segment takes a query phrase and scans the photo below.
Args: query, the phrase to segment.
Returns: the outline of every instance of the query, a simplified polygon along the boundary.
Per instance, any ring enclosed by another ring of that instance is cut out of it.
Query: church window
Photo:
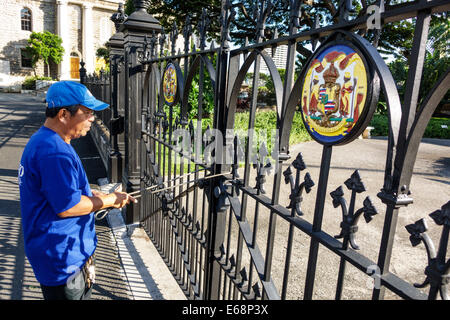
[[[23,8],[21,11],[21,29],[27,31],[32,31],[32,19],[31,10],[27,8]]]

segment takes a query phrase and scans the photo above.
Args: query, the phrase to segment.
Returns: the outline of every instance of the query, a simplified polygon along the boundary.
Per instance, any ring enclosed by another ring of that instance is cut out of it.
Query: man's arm
[[[57,214],[62,218],[80,216],[89,214],[92,212],[111,207],[116,208],[121,208],[130,203],[131,202],[137,202],[134,198],[126,193],[122,192],[115,192],[108,194],[102,194],[98,193],[94,196],[90,197],[82,195],[80,202],[71,208],[65,211]]]

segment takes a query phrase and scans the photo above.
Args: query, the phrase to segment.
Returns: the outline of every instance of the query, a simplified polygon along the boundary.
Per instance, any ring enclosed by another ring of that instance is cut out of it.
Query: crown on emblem
[[[330,67],[324,72],[323,77],[326,83],[330,83],[328,82],[334,83],[339,76],[339,73],[337,69],[335,68],[334,63],[335,62],[332,62]]]

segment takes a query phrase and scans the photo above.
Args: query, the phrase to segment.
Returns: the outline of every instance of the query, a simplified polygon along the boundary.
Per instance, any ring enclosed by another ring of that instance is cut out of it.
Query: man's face
[[[93,110],[87,108],[81,105],[75,115],[69,117],[66,124],[67,132],[68,136],[72,139],[75,139],[80,137],[85,136],[90,129],[91,125],[95,118],[94,115]]]

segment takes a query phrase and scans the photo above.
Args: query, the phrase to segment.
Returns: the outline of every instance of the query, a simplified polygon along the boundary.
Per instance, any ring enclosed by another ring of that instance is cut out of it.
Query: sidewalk
[[[41,126],[45,119],[45,106],[42,102],[42,98],[25,94],[14,94],[0,93],[0,300],[38,300],[43,299],[39,284],[25,255],[20,215],[19,191],[17,181],[17,168],[24,148],[30,136]],[[93,287],[92,300],[137,300],[141,299],[164,300],[185,300],[186,298],[145,232],[137,226],[125,226],[120,211],[116,209],[105,219],[96,222],[98,245],[96,252],[96,282]],[[109,185],[99,186],[98,181],[106,176],[106,172],[89,135],[72,142],[86,169],[92,188],[106,190]]]

